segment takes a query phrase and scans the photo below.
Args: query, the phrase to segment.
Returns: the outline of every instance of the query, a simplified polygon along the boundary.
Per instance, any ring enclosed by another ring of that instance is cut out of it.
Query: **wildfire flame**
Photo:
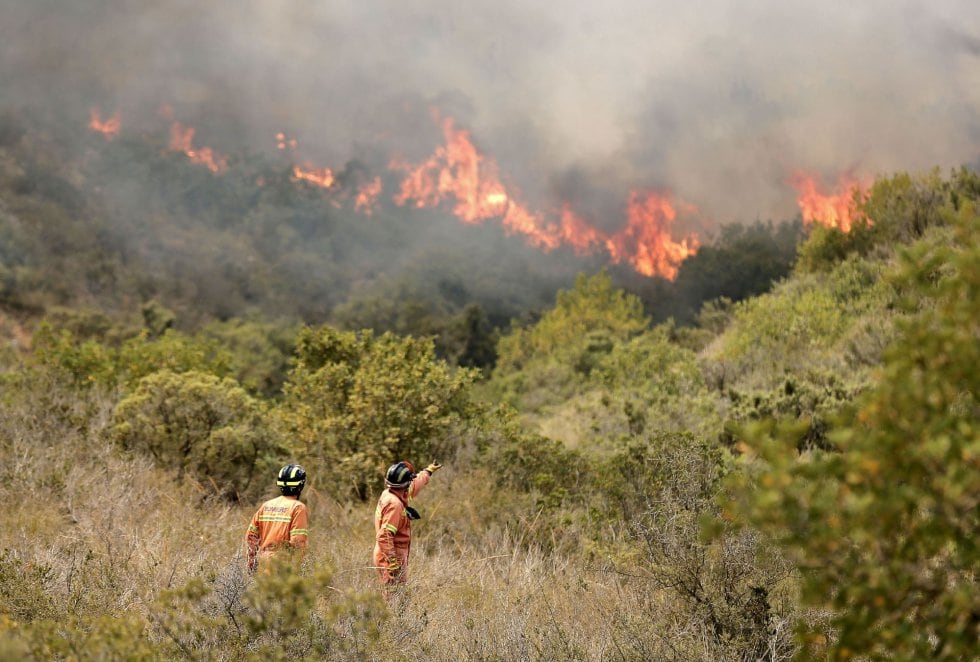
[[[218,155],[209,147],[205,147],[197,149],[193,148],[193,141],[195,129],[191,127],[186,127],[178,122],[174,122],[171,127],[169,149],[182,152],[194,163],[206,166],[210,170],[215,173],[224,172],[227,168],[226,157]]]
[[[502,183],[496,162],[478,151],[466,130],[457,128],[452,117],[440,118],[437,113],[434,118],[440,123],[445,141],[430,157],[417,165],[398,160],[390,161],[389,169],[405,173],[393,202],[426,209],[449,203],[455,216],[467,224],[479,224],[491,219],[498,219],[508,234],[521,234],[529,244],[546,252],[566,245],[579,254],[605,249],[614,263],[628,262],[641,274],[675,279],[682,260],[695,255],[701,244],[693,234],[678,242],[671,237],[670,230],[678,215],[669,194],[632,192],[628,200],[625,227],[614,233],[603,231],[580,217],[566,204],[558,213],[546,214],[530,210]],[[340,187],[332,168],[305,164],[292,166],[292,178],[331,191],[330,203],[339,208],[352,194],[354,210],[370,216],[376,208],[382,191],[381,176],[355,185],[349,182]],[[165,107],[160,112],[171,122],[170,149],[182,152],[192,161],[218,173],[227,170],[227,160],[208,147],[194,148],[195,129],[172,120],[172,109]],[[111,138],[118,134],[120,126],[118,112],[103,123],[94,109],[89,126]],[[296,150],[298,142],[280,131],[275,137],[277,150]],[[259,176],[255,185],[264,186],[264,179]]]
[[[441,123],[446,144],[438,147],[433,155],[422,163],[415,166],[394,160],[389,167],[394,170],[405,170],[407,174],[395,199],[396,204],[403,205],[410,201],[418,208],[433,207],[450,198],[455,200],[454,214],[467,223],[477,223],[504,213],[508,197],[496,174],[496,164],[480,155],[471,142],[467,131],[455,129],[453,118],[447,118]]]
[[[627,207],[627,226],[615,233],[609,234],[589,225],[566,206],[562,212],[562,238],[580,254],[592,251],[594,246],[604,246],[614,263],[627,262],[638,272],[647,276],[660,276],[669,280],[676,279],[680,263],[697,253],[700,243],[696,236],[692,235],[678,242],[672,239],[669,230],[676,220],[677,212],[668,194],[634,191],[630,193]],[[691,206],[688,211],[697,211]]]
[[[298,142],[295,138],[288,138],[284,132],[278,132],[275,137],[277,149],[283,151],[287,149],[296,149]]]
[[[676,243],[670,236],[668,229],[676,220],[677,213],[668,196],[654,193],[642,193],[634,191],[630,195],[627,208],[627,226],[607,240],[607,246],[614,262],[627,261],[640,273],[649,276],[659,275],[670,280],[675,279],[681,262],[697,253],[700,243],[694,234]]]
[[[304,167],[294,165],[293,170],[293,178],[298,181],[305,181],[322,188],[331,188],[334,184],[336,180],[332,170],[326,167],[322,168],[317,168],[308,164]]]
[[[523,234],[531,245],[551,250],[561,243],[556,228],[546,225],[542,216],[531,212],[515,200],[501,183],[496,162],[480,154],[471,141],[467,130],[456,129],[453,118],[447,117],[441,121],[445,144],[438,147],[430,157],[420,164],[414,165],[397,160],[392,161],[389,166],[393,170],[399,170],[407,173],[394,200],[397,205],[410,204],[417,208],[435,207],[447,201],[453,201],[453,213],[462,221],[471,224],[478,224],[492,218],[501,218],[507,232]]]
[[[376,176],[373,180],[362,185],[358,190],[355,200],[355,210],[359,211],[369,216],[372,214],[382,191],[382,182],[380,177]]]
[[[394,200],[397,205],[411,204],[417,208],[427,208],[450,202],[454,214],[464,222],[474,224],[498,217],[508,233],[521,234],[529,244],[547,251],[566,244],[581,255],[603,246],[616,263],[626,261],[642,274],[674,279],[680,262],[697,252],[700,243],[693,236],[676,243],[667,232],[677,216],[668,196],[634,193],[629,198],[626,227],[615,234],[609,234],[592,226],[565,205],[556,219],[531,211],[515,199],[501,182],[496,162],[478,152],[470,139],[469,132],[456,128],[452,118],[441,119],[445,144],[438,147],[428,159],[416,165],[394,160],[389,168],[407,173]]]
[[[791,181],[798,192],[798,201],[804,222],[809,225],[815,223],[830,228],[836,228],[846,233],[850,231],[857,216],[857,202],[867,195],[868,186],[847,175],[840,176],[835,192],[829,192],[822,188],[814,176],[802,171],[797,171]]]
[[[98,110],[94,108],[90,110],[90,120],[88,126],[91,130],[100,133],[105,136],[107,140],[112,140],[119,134],[121,127],[121,119],[118,111],[104,121],[101,119],[101,115]]]

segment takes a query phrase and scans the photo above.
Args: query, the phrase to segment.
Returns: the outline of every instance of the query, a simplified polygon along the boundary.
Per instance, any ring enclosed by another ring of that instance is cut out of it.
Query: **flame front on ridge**
[[[451,203],[453,213],[464,222],[474,224],[498,217],[508,234],[522,234],[529,244],[546,251],[568,244],[576,253],[584,254],[601,247],[606,249],[615,263],[627,262],[644,275],[675,279],[680,262],[697,252],[700,242],[693,236],[678,243],[670,237],[669,229],[677,217],[668,195],[632,193],[627,204],[627,226],[615,234],[609,234],[593,226],[579,216],[566,204],[553,219],[531,211],[517,201],[499,179],[497,163],[478,152],[470,139],[469,132],[455,128],[452,118],[440,119],[437,114],[436,119],[441,122],[445,144],[438,147],[432,155],[418,165],[396,160],[391,162],[390,169],[405,172],[400,189],[394,200],[396,204],[425,208]]]
[[[820,186],[815,176],[802,171],[797,171],[792,178],[791,182],[798,192],[798,202],[804,223],[808,225],[815,223],[830,228],[836,228],[846,233],[850,231],[856,218],[858,202],[867,195],[867,186],[847,175],[842,175],[839,179],[835,192],[828,192]]]
[[[210,147],[198,148],[193,148],[193,141],[195,129],[191,127],[186,127],[178,122],[174,122],[171,127],[169,149],[182,152],[194,163],[203,165],[215,173],[222,172],[227,169],[227,161],[225,157],[216,154]]]
[[[628,263],[641,274],[673,280],[677,275],[680,263],[697,253],[701,242],[693,235],[676,242],[669,233],[678,216],[669,193],[631,192],[627,203],[625,228],[613,233],[604,231],[579,216],[566,204],[557,212],[548,214],[532,211],[519,201],[519,195],[502,183],[496,161],[478,152],[467,130],[457,128],[452,117],[443,118],[434,110],[434,118],[441,126],[444,140],[427,159],[415,164],[396,159],[389,162],[389,170],[404,173],[392,202],[400,206],[408,205],[420,209],[448,205],[459,220],[468,224],[478,224],[498,218],[507,234],[520,234],[529,245],[547,252],[566,245],[580,255],[605,249],[614,263]],[[378,176],[357,185],[347,182],[341,187],[332,169],[305,164],[292,166],[292,178],[331,191],[331,204],[338,208],[353,195],[353,210],[370,216],[376,208],[382,191],[382,178]],[[183,153],[194,163],[203,165],[216,174],[227,170],[227,159],[207,147],[194,148],[195,129],[172,121],[169,148]],[[121,124],[117,113],[103,122],[96,110],[92,110],[89,127],[110,139],[118,134]],[[275,136],[277,149],[281,151],[297,150],[297,140],[280,131]],[[160,113],[172,120],[172,108],[165,106]],[[256,185],[265,185],[261,176]]]

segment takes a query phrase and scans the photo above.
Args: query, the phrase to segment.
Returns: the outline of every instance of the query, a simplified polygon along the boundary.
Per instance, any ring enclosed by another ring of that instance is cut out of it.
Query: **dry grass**
[[[578,533],[570,526],[554,535],[570,537],[544,549],[534,543],[533,529],[540,525],[540,514],[503,522],[486,512],[496,486],[479,484],[449,468],[438,474],[416,503],[424,518],[416,524],[407,593],[388,607],[386,618],[378,619],[368,606],[380,603],[376,572],[372,567],[374,503],[339,503],[317,488],[332,477],[314,477],[303,497],[310,507],[311,539],[302,572],[311,577],[320,569],[332,569],[330,583],[318,600],[329,636],[354,640],[366,631],[357,618],[372,619],[381,627],[376,640],[350,642],[334,659],[572,660],[649,659],[700,660],[734,659],[711,636],[703,620],[668,591],[654,586],[647,578],[614,573],[586,563],[575,542]],[[0,413],[0,441],[5,459],[0,497],[0,546],[31,567],[49,568],[44,593],[54,597],[58,619],[138,616],[153,636],[161,638],[159,596],[199,578],[214,591],[200,613],[214,620],[216,631],[197,635],[185,656],[216,660],[236,658],[221,646],[236,624],[229,619],[239,610],[246,584],[240,573],[243,534],[257,503],[234,505],[214,499],[191,481],[179,482],[143,457],[123,454],[106,440],[111,398],[107,394],[71,399],[50,388],[40,409],[29,399],[6,403]],[[370,595],[361,616],[335,611],[358,595]]]

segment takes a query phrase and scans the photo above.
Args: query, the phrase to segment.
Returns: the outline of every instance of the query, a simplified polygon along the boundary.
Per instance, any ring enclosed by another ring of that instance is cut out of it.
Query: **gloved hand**
[[[430,474],[434,473],[443,466],[436,462],[431,462],[426,469]]]
[[[396,577],[399,573],[401,568],[399,562],[396,557],[388,560],[386,567],[387,571],[391,577]]]

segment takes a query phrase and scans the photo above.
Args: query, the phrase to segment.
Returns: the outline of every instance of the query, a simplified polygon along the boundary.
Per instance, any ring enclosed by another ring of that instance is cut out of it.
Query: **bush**
[[[834,447],[828,438],[833,418],[843,409],[847,407],[868,384],[861,382],[847,382],[834,372],[822,371],[811,371],[798,375],[788,375],[782,386],[766,391],[752,391],[743,393],[735,388],[728,389],[727,395],[731,404],[727,414],[728,418],[720,440],[730,447],[740,435],[738,429],[749,422],[767,419],[789,420],[799,422],[806,428],[799,439],[799,450],[814,448],[828,449]]]
[[[264,423],[265,408],[252,398],[233,380],[195,371],[180,373],[164,370],[142,378],[132,394],[119,402],[113,415],[113,437],[126,449],[149,454],[161,466],[176,470],[178,474],[199,482],[205,490],[230,498],[252,496],[266,485],[252,486],[255,475],[272,475],[273,468],[280,463],[283,453]]]
[[[445,458],[455,453],[457,445],[452,438],[453,431],[478,413],[467,394],[476,372],[453,368],[435,358],[432,341],[398,337],[387,333],[377,338],[369,332],[342,332],[326,326],[302,330],[297,344],[295,365],[285,386],[283,400],[276,419],[293,448],[314,473],[341,475],[343,480],[329,482],[329,489],[340,495],[367,499],[369,485],[376,484],[386,468],[398,459]]]
[[[146,330],[119,343],[95,337],[82,339],[71,330],[80,320],[58,316],[56,320],[68,323],[68,328],[57,329],[48,319],[41,324],[34,338],[34,358],[38,364],[52,370],[77,387],[99,386],[133,388],[140,379],[159,370],[182,372],[194,370],[225,377],[229,372],[230,354],[213,340],[193,338],[169,328],[153,339]]]
[[[55,602],[48,592],[54,575],[50,567],[33,562],[26,562],[9,550],[4,550],[0,555],[0,614],[9,618],[16,622],[27,622],[55,618],[58,614]]]
[[[916,316],[900,324],[901,338],[886,353],[881,382],[847,412],[829,438],[841,452],[813,452],[797,458],[801,430],[796,426],[760,425],[744,434],[745,443],[761,455],[750,478],[743,476],[741,497],[732,508],[773,535],[804,572],[806,597],[815,604],[836,609],[831,655],[838,660],[852,657],[959,660],[973,657],[980,632],[980,594],[977,590],[980,475],[980,434],[976,425],[980,417],[980,351],[975,324],[980,317],[980,215],[966,203],[952,220],[956,229],[955,244],[923,240],[904,253],[899,285]],[[817,647],[827,641],[828,632],[800,625],[806,642]]]
[[[723,518],[717,499],[723,488],[722,478],[728,470],[724,452],[715,446],[690,434],[653,434],[630,439],[600,468],[596,489],[605,494],[608,513],[596,518],[599,524],[621,516],[627,527],[626,550],[607,547],[605,555],[623,575],[634,577],[633,583],[648,594],[665,591],[672,597],[666,604],[677,610],[672,618],[690,623],[692,637],[729,659],[783,659],[793,647],[786,633],[776,627],[790,609],[778,598],[791,574],[789,565],[779,557],[768,554],[758,532],[734,529]],[[650,609],[663,609],[664,603],[652,599]],[[705,527],[714,532],[710,538],[704,535]],[[656,614],[645,614],[646,619],[655,620]],[[775,656],[766,658],[768,651],[778,651]]]

